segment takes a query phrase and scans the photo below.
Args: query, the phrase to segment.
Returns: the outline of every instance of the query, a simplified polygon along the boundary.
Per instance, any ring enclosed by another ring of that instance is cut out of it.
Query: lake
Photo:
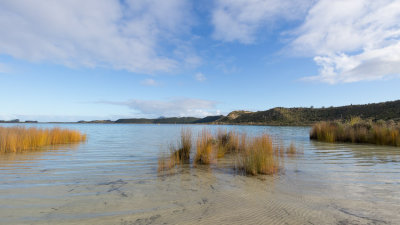
[[[0,224],[189,224],[400,224],[400,148],[368,145],[322,143],[309,140],[309,127],[233,126],[195,125],[152,125],[114,124],[31,124],[26,126],[70,128],[80,130],[88,135],[88,142],[71,145],[62,145],[35,152],[0,155]],[[235,174],[228,158],[219,160],[216,165],[200,166],[184,165],[176,174],[162,175],[157,174],[157,162],[161,152],[168,150],[168,145],[178,140],[182,127],[191,128],[195,137],[205,127],[214,132],[220,128],[256,135],[267,133],[286,144],[292,141],[304,152],[294,157],[287,157],[281,172],[277,175],[249,177]]]

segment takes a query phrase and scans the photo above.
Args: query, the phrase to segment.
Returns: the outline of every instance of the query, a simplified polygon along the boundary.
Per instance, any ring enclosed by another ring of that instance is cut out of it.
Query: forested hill
[[[141,118],[119,119],[115,121],[106,120],[96,121],[78,121],[81,123],[125,123],[148,124],[244,124],[267,125],[310,125],[318,121],[341,120],[346,120],[352,117],[358,116],[364,119],[371,119],[375,121],[380,120],[394,120],[400,122],[400,100],[387,102],[359,105],[352,105],[336,107],[322,108],[306,108],[302,107],[292,108],[287,108],[279,107],[263,111],[254,112],[246,111],[234,111],[225,116],[210,116],[202,118],[190,117],[164,117],[155,119]]]
[[[287,108],[279,107],[264,111],[253,112],[243,111],[234,111],[222,118],[214,122],[220,124],[257,124],[280,125],[308,125],[318,121],[346,119],[356,116],[358,116],[364,119],[381,120],[391,120],[400,121],[400,100],[387,102],[359,105],[351,105],[338,107],[320,108]]]
[[[128,119],[119,119],[114,122],[117,123],[128,123],[149,124],[187,124],[204,123],[208,123],[213,122],[223,117],[224,116],[210,116],[202,118],[190,117],[171,117],[152,119],[141,118],[137,119],[136,118]]]

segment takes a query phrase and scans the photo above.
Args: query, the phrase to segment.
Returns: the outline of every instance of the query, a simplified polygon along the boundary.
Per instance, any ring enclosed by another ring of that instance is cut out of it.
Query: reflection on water
[[[0,154],[0,161],[1,163],[0,170],[15,170],[15,167],[26,169],[30,169],[36,165],[39,160],[49,160],[45,158],[50,155],[51,157],[52,153],[48,151],[63,151],[54,154],[56,155],[69,154],[70,150],[78,149],[79,143],[75,143],[71,144],[67,144],[51,146],[42,147],[34,151],[28,151],[21,153],[12,152],[5,154]]]
[[[215,165],[194,167],[190,165],[182,166],[176,173],[165,176],[157,176],[157,159],[161,150],[165,150],[170,140],[176,140],[180,134],[181,125],[123,125],[91,124],[63,124],[58,126],[77,129],[88,134],[88,142],[74,146],[60,146],[55,150],[46,150],[21,154],[10,154],[0,155],[0,224],[164,224],[308,224],[400,224],[400,148],[366,145],[334,144],[309,141],[308,136],[309,128],[301,127],[225,126],[221,127],[255,135],[267,132],[276,137],[286,144],[293,140],[304,149],[304,154],[285,159],[285,169],[278,175],[272,176],[247,177],[234,174],[230,166],[230,157],[223,158]],[[195,134],[202,129],[203,125],[189,125]],[[222,126],[206,126],[213,131]],[[44,123],[31,126],[53,126]]]

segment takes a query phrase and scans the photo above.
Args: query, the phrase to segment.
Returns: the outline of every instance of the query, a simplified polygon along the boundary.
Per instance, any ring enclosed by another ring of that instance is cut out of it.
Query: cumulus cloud
[[[200,72],[195,75],[195,79],[200,82],[202,82],[206,80],[206,76],[202,73]]]
[[[141,84],[141,85],[148,86],[157,86],[160,84],[153,79],[146,79],[142,81]]]
[[[400,0],[384,0],[380,1],[368,0],[355,0],[351,1],[343,0],[321,0],[310,9],[305,21],[294,33],[296,37],[291,45],[295,52],[311,56],[314,56],[314,60],[320,67],[320,71],[318,75],[304,78],[306,80],[320,81],[330,83],[353,82],[365,80],[376,80],[400,75]]]
[[[0,54],[7,54],[19,59],[34,61],[48,61],[70,66],[103,67],[128,70],[134,72],[152,73],[158,71],[169,71],[179,66],[186,58],[186,52],[182,55],[175,55],[171,49],[178,48],[180,42],[179,37],[184,36],[191,24],[190,13],[191,7],[187,1],[181,0],[128,0],[124,1],[112,0],[89,0],[81,1],[77,0],[59,1],[44,0],[39,2],[26,0],[6,0],[0,2],[0,26],[3,31],[0,37]],[[165,49],[161,42],[168,45],[169,49]],[[190,51],[190,58],[197,57]],[[168,42],[174,40],[173,44]]]
[[[286,20],[295,20],[303,17],[314,0],[233,0],[218,0],[215,8],[212,13],[212,22],[214,26],[214,31],[213,36],[215,39],[229,42],[237,41],[246,44],[253,43],[256,39],[256,35],[258,30],[281,19]]]
[[[187,98],[180,99],[175,99],[163,101],[157,100],[140,100],[134,99],[127,101],[122,102],[114,101],[102,101],[98,103],[101,103],[126,106],[136,111],[145,116],[149,117],[168,116],[166,117],[177,116],[193,116],[202,117],[212,115],[216,115],[220,111],[215,110],[216,102],[207,100]]]

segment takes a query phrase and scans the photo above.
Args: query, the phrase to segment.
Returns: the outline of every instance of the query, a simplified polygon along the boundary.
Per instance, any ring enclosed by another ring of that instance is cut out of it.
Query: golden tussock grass
[[[204,129],[203,129],[200,134],[198,138],[196,143],[196,147],[197,147],[195,156],[194,161],[195,164],[209,164],[214,161],[215,158],[213,154],[213,149],[214,139],[212,135],[208,130]]]
[[[203,129],[199,134],[196,141],[196,150],[193,161],[194,164],[203,164],[205,165],[217,163],[217,159],[232,153],[235,159],[233,167],[239,172],[248,175],[266,174],[271,175],[277,173],[282,165],[285,155],[292,156],[298,154],[298,149],[293,142],[287,148],[282,144],[274,144],[273,138],[266,134],[254,137],[248,137],[246,133],[239,134],[233,131],[219,129],[214,136],[208,129]],[[177,148],[171,144],[169,154],[160,157],[158,163],[158,171],[168,171],[180,164],[189,162],[191,143],[191,132],[187,130],[181,132],[181,138]]]
[[[33,151],[37,150],[41,147],[46,146],[52,146],[60,144],[67,144],[85,141],[87,136],[75,130],[56,128],[29,128],[16,126],[14,127],[0,127],[0,153],[14,152]]]
[[[310,139],[328,142],[341,142],[362,143],[366,143],[382,145],[387,145],[396,146],[400,147],[400,125],[395,123],[392,121],[384,122],[386,121],[379,121],[375,122],[363,120],[358,117],[356,117],[346,122],[321,122],[314,124],[310,132]]]
[[[158,170],[159,172],[169,170],[175,167],[176,165],[184,163],[188,163],[190,159],[190,155],[192,147],[192,133],[190,129],[182,129],[180,138],[176,146],[172,144],[169,147],[169,151],[170,151],[169,155],[165,155],[161,156],[158,160]]]
[[[296,155],[300,153],[299,149],[292,141],[291,143],[286,149],[286,154],[290,156],[292,156]]]
[[[258,137],[248,138],[245,147],[238,155],[236,162],[235,169],[243,172],[248,175],[268,174],[269,175],[276,174],[274,173],[278,172],[280,162],[279,157],[280,154],[276,154],[281,150],[280,146],[274,146],[272,139],[269,135],[264,134],[264,135]]]
[[[158,158],[158,172],[167,171],[173,168],[182,162],[179,156],[179,155],[175,149],[174,145],[170,146],[170,153],[169,155],[165,155],[165,154]]]
[[[219,158],[223,157],[227,153],[231,153],[238,152],[240,149],[241,139],[239,134],[233,131],[231,131],[227,132],[227,130],[219,129],[217,132],[215,140],[216,138],[217,157]]]

